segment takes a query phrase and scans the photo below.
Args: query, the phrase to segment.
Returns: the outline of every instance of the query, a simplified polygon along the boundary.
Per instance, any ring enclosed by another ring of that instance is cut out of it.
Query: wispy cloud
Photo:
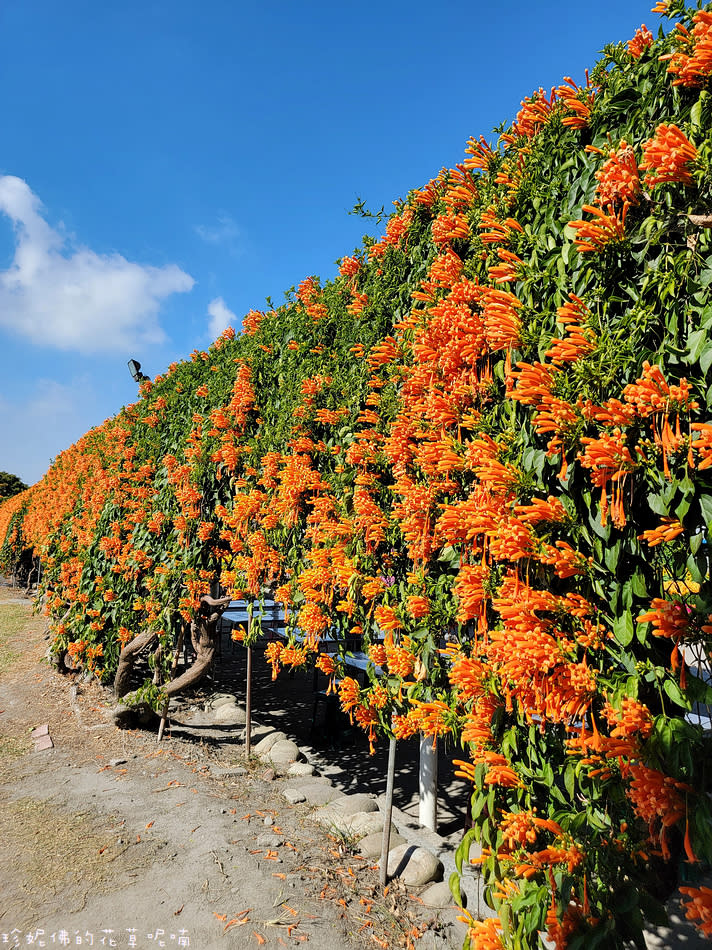
[[[241,230],[230,215],[222,213],[218,215],[215,223],[206,225],[202,224],[195,226],[195,230],[199,237],[206,243],[217,246],[224,246],[233,254],[238,254],[240,249]]]
[[[191,290],[195,280],[176,265],[154,267],[130,261],[118,254],[99,254],[86,247],[72,245],[62,233],[49,225],[43,216],[41,202],[24,180],[14,176],[0,176],[0,212],[8,216],[14,224],[16,240],[14,258],[9,268],[0,272],[0,325],[36,343],[85,352],[97,352],[161,342],[166,338],[157,318],[163,299],[173,294]]]
[[[208,313],[210,318],[208,330],[211,340],[215,340],[229,325],[235,327],[239,321],[235,314],[227,307],[222,297],[219,297],[212,300],[208,306]]]

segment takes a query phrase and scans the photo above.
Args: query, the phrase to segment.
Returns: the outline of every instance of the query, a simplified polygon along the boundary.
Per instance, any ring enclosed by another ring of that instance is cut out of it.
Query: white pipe
[[[426,736],[421,733],[420,744],[419,789],[419,819],[420,825],[433,831],[437,831],[437,765],[438,760],[436,739],[431,736]]]

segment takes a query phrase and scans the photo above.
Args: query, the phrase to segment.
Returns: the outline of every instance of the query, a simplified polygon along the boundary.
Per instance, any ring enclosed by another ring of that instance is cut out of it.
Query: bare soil
[[[262,765],[243,762],[247,775],[219,775],[239,762],[235,747],[171,735],[158,746],[154,732],[116,729],[111,718],[112,697],[99,683],[56,673],[46,661],[45,619],[32,614],[31,602],[5,587],[0,592],[0,945],[154,947],[290,947],[307,943],[317,950],[368,947],[445,946],[447,930],[441,919],[395,881],[385,893],[378,883],[378,872],[345,842],[310,823],[305,805],[288,806]],[[54,748],[37,752],[30,731],[47,723]],[[258,842],[263,834],[275,835],[270,844]]]

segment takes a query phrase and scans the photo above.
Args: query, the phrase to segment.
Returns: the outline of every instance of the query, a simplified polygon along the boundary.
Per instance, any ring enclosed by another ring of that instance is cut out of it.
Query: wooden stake
[[[185,626],[181,627],[172,666],[171,679],[174,679],[183,645]],[[157,738],[157,743],[161,742],[166,723],[169,704],[169,699],[167,698],[164,705]]]
[[[393,797],[395,768],[396,738],[391,738],[389,744],[389,751],[387,773],[387,781],[384,823],[380,865],[380,884],[385,887],[387,881],[387,874],[388,856],[390,848],[390,839]]]
[[[246,717],[245,740],[245,754],[247,760],[251,753],[251,688],[252,666],[252,648],[249,644],[249,638],[251,634],[252,622],[251,611],[248,615],[248,621],[247,634],[248,638],[247,655],[246,690]]]

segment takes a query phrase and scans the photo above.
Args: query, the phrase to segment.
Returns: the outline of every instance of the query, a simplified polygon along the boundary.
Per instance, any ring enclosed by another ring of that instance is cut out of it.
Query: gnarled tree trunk
[[[151,645],[157,638],[157,633],[152,631],[144,631],[128,643],[121,652],[114,682],[114,693],[117,698],[121,698],[128,692],[130,676],[137,657],[140,652]]]
[[[189,669],[166,685],[164,689],[166,696],[170,697],[199,681],[210,666],[213,660],[218,641],[218,623],[224,611],[231,601],[230,597],[216,599],[206,595],[201,598],[201,606],[196,620],[191,623],[191,641],[196,654],[196,659]]]

